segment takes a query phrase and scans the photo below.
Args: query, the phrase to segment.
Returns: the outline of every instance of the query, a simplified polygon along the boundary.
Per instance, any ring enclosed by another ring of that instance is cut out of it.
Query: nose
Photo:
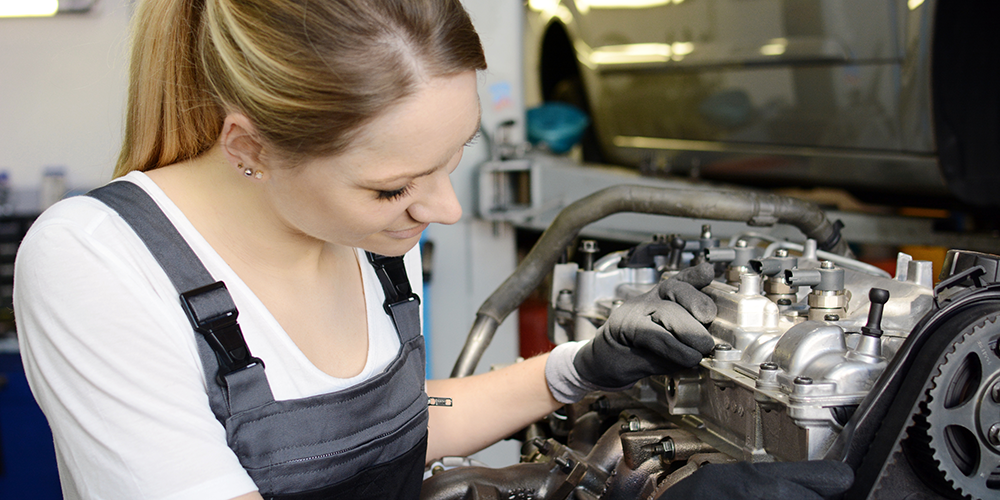
[[[462,214],[462,208],[458,200],[447,172],[440,172],[429,176],[430,184],[424,194],[407,209],[413,219],[422,223],[438,223],[448,225],[458,222]]]

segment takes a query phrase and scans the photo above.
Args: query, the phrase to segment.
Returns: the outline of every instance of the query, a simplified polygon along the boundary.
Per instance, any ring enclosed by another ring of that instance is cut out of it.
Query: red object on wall
[[[548,305],[546,301],[535,298],[529,298],[521,304],[519,311],[519,355],[526,359],[549,351],[556,346],[548,340]]]

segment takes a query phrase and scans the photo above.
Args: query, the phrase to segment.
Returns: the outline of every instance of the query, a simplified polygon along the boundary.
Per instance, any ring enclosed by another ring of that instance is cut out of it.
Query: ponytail
[[[133,41],[128,102],[123,144],[113,176],[118,177],[135,170],[146,171],[194,157],[211,148],[220,133],[223,113],[208,87],[199,62],[199,41],[205,0],[149,0],[139,2],[132,23]]]

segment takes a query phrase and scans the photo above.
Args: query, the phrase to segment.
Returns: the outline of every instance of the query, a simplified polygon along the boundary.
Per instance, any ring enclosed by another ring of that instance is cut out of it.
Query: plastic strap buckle
[[[184,309],[195,330],[203,335],[217,356],[220,366],[217,377],[221,384],[224,375],[258,364],[264,365],[259,358],[252,357],[237,321],[238,311],[225,285],[221,280],[212,284],[182,293],[180,297]]]
[[[370,252],[366,252],[369,262],[373,265],[386,297],[383,307],[387,314],[392,314],[390,306],[396,304],[415,300],[419,303],[419,296],[412,291],[406,272],[402,256],[392,257],[383,256]]]

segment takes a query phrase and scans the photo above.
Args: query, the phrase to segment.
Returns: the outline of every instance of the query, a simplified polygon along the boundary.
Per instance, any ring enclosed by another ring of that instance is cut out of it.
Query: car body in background
[[[994,21],[1000,8],[990,0],[528,0],[525,35],[526,97],[529,106],[550,100],[575,103],[592,116],[592,128],[584,143],[585,159],[638,167],[647,171],[766,186],[837,186],[862,195],[948,205],[979,206],[1000,204],[994,193],[1000,180],[1000,58]]]

